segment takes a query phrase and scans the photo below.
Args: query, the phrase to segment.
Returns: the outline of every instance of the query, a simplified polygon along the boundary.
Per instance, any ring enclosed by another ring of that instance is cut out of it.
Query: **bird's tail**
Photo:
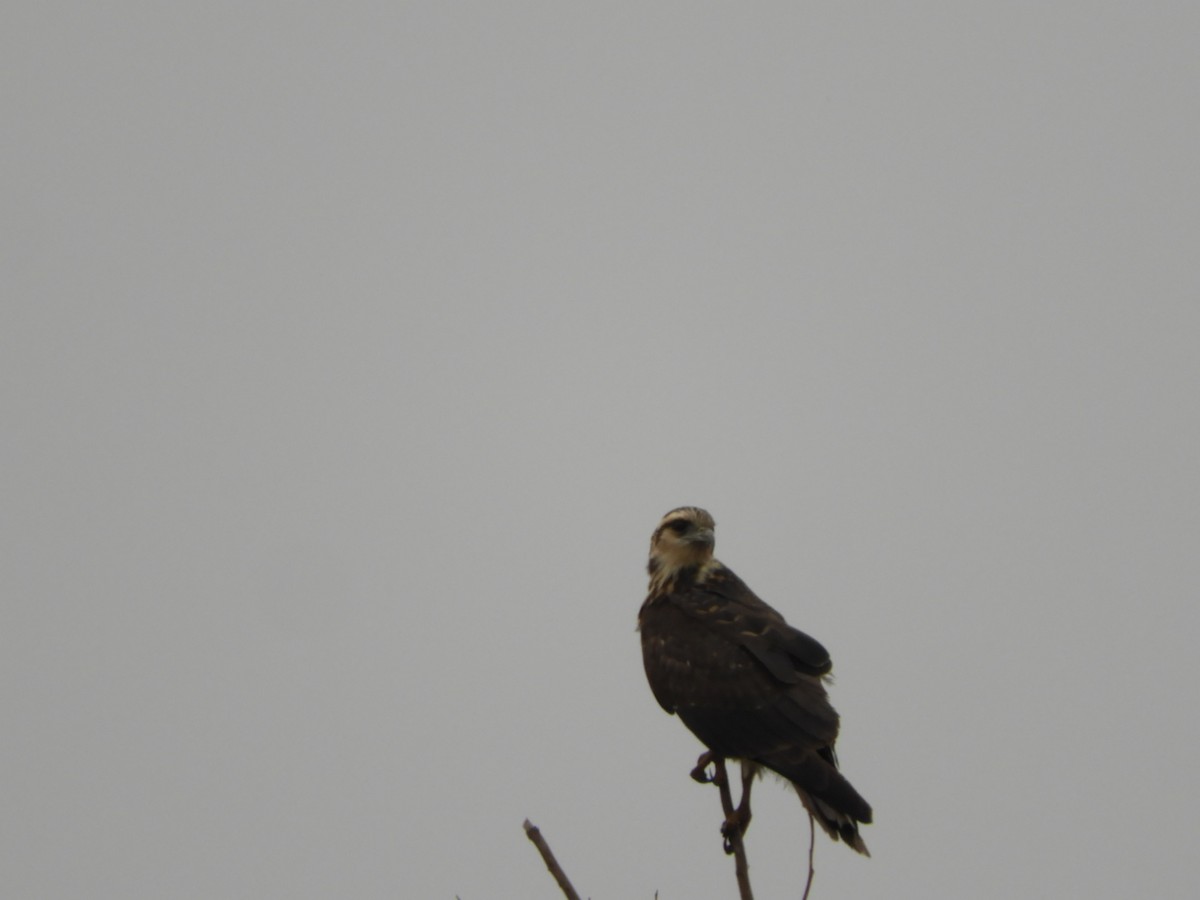
[[[831,747],[824,747],[815,752],[809,751],[786,758],[763,759],[759,760],[792,783],[806,809],[834,841],[840,840],[861,854],[871,856],[858,831],[858,825],[872,822],[872,809],[867,802],[838,770],[836,758]]]
[[[850,816],[835,809],[826,802],[811,795],[798,785],[793,784],[802,803],[812,817],[834,841],[842,840],[850,847],[862,855],[870,857],[870,853],[858,830],[859,822]]]

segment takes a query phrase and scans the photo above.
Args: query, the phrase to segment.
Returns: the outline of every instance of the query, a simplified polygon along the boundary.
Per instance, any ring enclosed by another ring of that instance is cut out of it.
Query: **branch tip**
[[[553,877],[568,900],[581,900],[554,856],[549,846],[538,827],[532,824],[529,819],[525,819],[523,825],[526,835],[535,846]]]

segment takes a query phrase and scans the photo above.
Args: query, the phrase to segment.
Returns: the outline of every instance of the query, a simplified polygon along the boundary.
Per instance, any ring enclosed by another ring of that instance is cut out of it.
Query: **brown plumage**
[[[731,571],[713,557],[715,521],[704,509],[683,506],[666,514],[652,536],[649,564],[650,591],[638,615],[645,669],[654,697],[667,712],[677,715],[713,753],[770,769],[792,783],[807,809],[833,840],[842,840],[858,852],[869,855],[857,827],[872,820],[872,809],[838,770],[834,747],[840,721],[829,702],[823,682],[832,666],[827,650],[812,637],[790,627],[779,613],[762,601]]]

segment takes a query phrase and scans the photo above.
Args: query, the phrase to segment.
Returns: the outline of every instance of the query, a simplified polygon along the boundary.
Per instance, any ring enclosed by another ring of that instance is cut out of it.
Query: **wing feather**
[[[796,684],[805,676],[827,674],[832,666],[828,650],[814,638],[788,625],[779,613],[759,598],[730,570],[722,569],[705,583],[671,595],[673,602],[727,640],[749,650],[781,683]]]

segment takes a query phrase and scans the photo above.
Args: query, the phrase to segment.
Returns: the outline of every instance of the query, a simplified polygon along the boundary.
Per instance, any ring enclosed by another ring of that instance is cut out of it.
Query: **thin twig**
[[[741,831],[741,823],[737,820],[736,813],[732,800],[724,757],[714,756],[713,761],[715,773],[713,780],[718,786],[727,827],[724,829],[727,848],[735,857],[735,871],[741,900],[753,900],[748,871],[748,865]]]
[[[815,833],[815,821],[811,812],[809,813],[810,829],[810,844],[808,856],[808,874],[802,900],[808,900],[810,890],[812,885],[815,872],[814,865]]]
[[[523,824],[526,835],[538,850],[553,877],[568,900],[580,900],[579,896],[555,858],[549,846],[541,833],[539,828],[526,819]]]

